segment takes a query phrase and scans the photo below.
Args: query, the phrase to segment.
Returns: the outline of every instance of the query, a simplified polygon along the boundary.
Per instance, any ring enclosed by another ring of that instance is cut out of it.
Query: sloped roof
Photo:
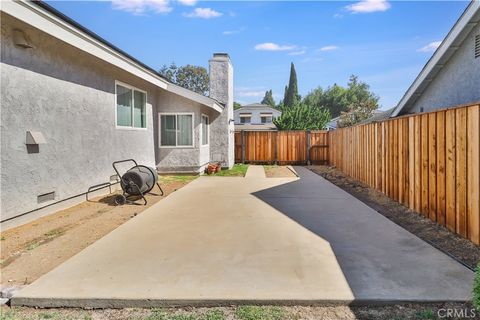
[[[102,60],[114,65],[163,89],[219,111],[223,109],[224,105],[216,100],[202,95],[187,89],[179,90],[177,85],[173,84],[166,79],[158,72],[101,37],[95,33],[54,8],[43,1],[2,1],[1,11],[6,13],[50,35]]]
[[[393,111],[391,117],[397,116],[414,104],[426,89],[431,82],[435,80],[436,76],[460,47],[462,43],[470,32],[480,21],[480,4],[479,0],[472,0],[466,9],[429,60],[404,95]]]
[[[234,111],[239,111],[243,109],[265,109],[273,111],[280,112],[281,114],[281,110],[272,107],[272,106],[264,104],[258,103],[251,103],[253,104],[244,105]]]
[[[380,111],[375,113],[371,116],[371,117],[360,122],[357,124],[366,124],[374,122],[379,122],[385,120],[387,120],[391,115],[395,108],[392,108],[385,111],[378,110]]]
[[[235,126],[234,126],[236,131],[247,130],[277,130],[277,128],[274,123],[269,123],[267,124],[235,124]]]

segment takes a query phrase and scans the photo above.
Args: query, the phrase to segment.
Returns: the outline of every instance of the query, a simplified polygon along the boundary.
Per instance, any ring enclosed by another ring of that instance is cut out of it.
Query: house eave
[[[402,110],[406,109],[410,106],[415,103],[418,98],[422,95],[430,83],[434,81],[436,76],[460,47],[465,38],[470,32],[480,21],[480,4],[479,0],[473,0],[465,10],[462,15],[450,31],[416,78],[399,102],[390,117],[398,116]]]
[[[211,108],[217,112],[221,113],[225,107],[221,103],[209,97],[207,97],[192,91],[171,83],[169,83],[166,89],[167,91],[188,99],[194,101],[207,107]]]
[[[152,69],[129,56],[104,40],[100,41],[100,37],[96,37],[90,32],[66,22],[64,17],[63,19],[52,13],[53,9],[47,9],[48,5],[26,1],[16,1],[8,0],[6,1],[0,1],[0,10],[5,13],[10,15],[56,38],[98,58],[110,64],[114,65],[159,87],[165,89],[167,88],[168,82]]]

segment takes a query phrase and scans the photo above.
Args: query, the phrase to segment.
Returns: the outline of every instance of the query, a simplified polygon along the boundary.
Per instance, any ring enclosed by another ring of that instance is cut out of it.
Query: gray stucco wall
[[[461,46],[439,73],[431,84],[427,88],[418,100],[408,109],[402,113],[416,113],[423,111],[428,111],[480,101],[480,58],[474,58],[474,43],[475,35],[480,34],[480,24],[477,24],[464,41]]]
[[[201,114],[207,114],[211,123],[216,121],[220,115],[217,111],[157,87],[129,73],[40,31],[2,12],[1,17],[1,101],[2,111],[0,120],[1,134],[1,221],[35,210],[20,218],[1,223],[3,227],[12,227],[85,200],[82,194],[92,185],[110,181],[114,173],[112,161],[133,158],[139,163],[157,168],[163,171],[192,171],[201,172],[211,158],[210,146],[200,146]],[[122,82],[147,92],[146,129],[116,128],[115,81]],[[194,112],[194,148],[159,148],[158,112]],[[38,152],[29,152],[25,143],[26,131],[40,131],[48,142],[39,146]],[[34,49],[26,49],[14,45],[11,34],[14,29],[22,29],[31,40]],[[219,140],[224,141],[227,134],[225,122],[216,122],[220,125],[217,131],[210,129],[210,142],[216,134],[224,135]],[[36,196],[54,191],[55,200],[39,203]],[[229,91],[233,91],[233,84],[230,80]],[[233,94],[230,103],[233,110]],[[232,133],[232,155],[233,159],[233,137]],[[72,200],[62,201],[75,196]]]
[[[245,113],[250,113],[251,115],[251,124],[261,124],[261,118],[260,114],[263,113],[271,113],[273,117],[273,118],[277,118],[281,115],[281,111],[277,110],[275,110],[272,108],[247,107],[244,107],[234,110],[234,116],[235,124],[239,124],[241,123],[240,118],[240,114]]]
[[[108,181],[114,173],[111,164],[114,160],[133,158],[140,163],[151,166],[155,166],[152,105],[157,99],[157,89],[142,80],[78,50],[7,15],[2,12],[1,37],[1,205],[2,220],[39,208],[49,203],[37,203],[37,195],[55,191],[55,201],[85,192],[89,186]],[[115,79],[147,91],[147,129],[116,129],[115,108]],[[25,144],[25,137],[28,130],[41,132],[48,143],[40,145],[38,153],[29,153]],[[23,29],[34,43],[35,49],[24,49],[13,45],[11,31],[15,28]]]
[[[220,115],[217,111],[190,100],[165,91],[159,91],[157,106],[156,112],[154,116],[154,121],[156,124],[154,129],[155,135],[156,160],[157,168],[160,172],[183,172],[201,172],[205,166],[210,162],[209,146],[201,146],[201,117],[203,113],[208,116],[210,122],[214,121]],[[193,147],[178,147],[172,148],[159,146],[159,132],[158,119],[159,113],[194,113],[194,143]]]

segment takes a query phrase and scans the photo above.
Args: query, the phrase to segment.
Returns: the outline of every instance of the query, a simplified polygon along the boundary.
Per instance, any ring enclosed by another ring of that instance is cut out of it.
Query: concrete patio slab
[[[166,305],[222,305],[246,303],[314,304],[337,303],[378,303],[420,301],[464,301],[470,299],[473,274],[470,270],[382,216],[350,195],[305,168],[295,167],[301,178],[251,179],[232,177],[201,177],[150,208],[78,254],[18,293],[11,301],[12,305],[23,305],[43,307],[146,307]]]

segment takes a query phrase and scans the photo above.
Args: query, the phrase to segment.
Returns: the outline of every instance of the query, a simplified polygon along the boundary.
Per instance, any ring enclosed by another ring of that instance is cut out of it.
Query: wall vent
[[[41,203],[54,200],[55,198],[55,191],[43,194],[37,196],[37,203]]]
[[[475,58],[479,58],[480,56],[480,34],[475,36]]]

